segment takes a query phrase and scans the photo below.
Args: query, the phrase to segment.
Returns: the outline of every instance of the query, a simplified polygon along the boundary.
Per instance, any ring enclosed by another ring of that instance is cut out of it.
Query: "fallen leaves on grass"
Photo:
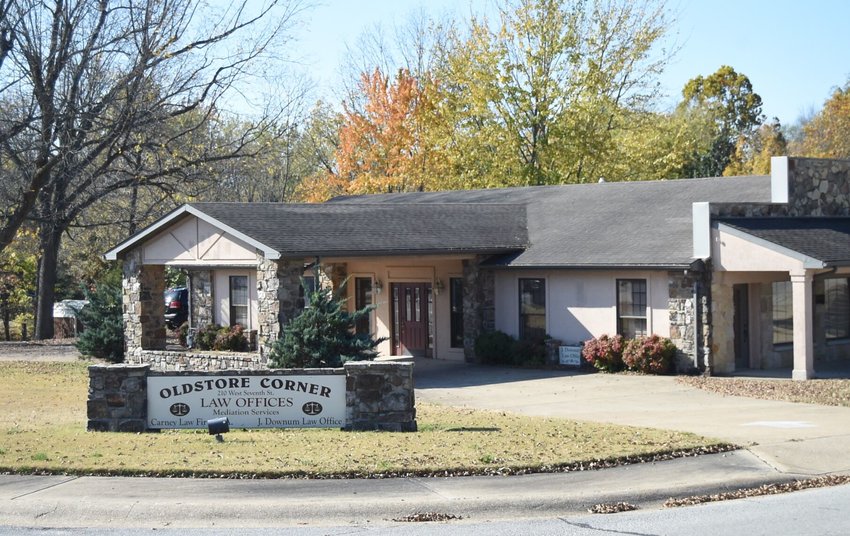
[[[815,478],[781,483],[768,484],[753,488],[746,488],[717,494],[694,496],[682,498],[671,498],[666,501],[663,506],[668,508],[694,505],[706,503],[785,493],[807,489],[834,486],[850,483],[850,475],[827,475]]]
[[[850,407],[850,379],[815,379],[804,381],[795,381],[788,379],[765,379],[684,376],[677,378],[678,382],[696,388],[728,396],[738,396],[762,399],[835,406]]]

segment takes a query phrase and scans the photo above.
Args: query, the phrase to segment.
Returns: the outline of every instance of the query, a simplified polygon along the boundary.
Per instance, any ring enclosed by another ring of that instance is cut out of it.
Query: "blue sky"
[[[765,115],[778,117],[783,124],[792,124],[799,116],[820,108],[835,87],[844,85],[850,75],[850,0],[678,0],[671,0],[668,6],[677,19],[669,34],[681,47],[661,81],[672,104],[686,82],[697,75],[709,75],[726,63],[749,77],[756,92],[763,97]],[[304,23],[297,34],[299,54],[303,57],[310,76],[326,89],[335,81],[347,44],[353,45],[360,33],[378,23],[388,30],[395,24],[403,24],[411,12],[422,8],[436,15],[447,11],[462,14],[472,11],[480,13],[489,4],[488,0],[324,0],[304,14]]]

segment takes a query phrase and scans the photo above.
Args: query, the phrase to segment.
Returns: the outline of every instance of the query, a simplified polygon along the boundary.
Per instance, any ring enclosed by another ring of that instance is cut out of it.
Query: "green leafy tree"
[[[695,154],[686,171],[686,176],[721,176],[736,154],[736,145],[740,138],[750,139],[764,120],[762,112],[762,99],[754,90],[748,77],[729,66],[721,66],[716,72],[706,77],[700,76],[690,80],[682,90],[683,100],[680,107],[691,109],[702,109],[713,118],[713,137],[711,145],[707,151]]]
[[[385,339],[375,339],[369,334],[356,334],[355,329],[356,322],[374,309],[374,304],[351,313],[347,309],[347,300],[343,297],[336,297],[331,289],[321,288],[311,291],[304,285],[306,299],[310,305],[301,314],[290,321],[285,327],[281,338],[274,342],[269,358],[270,368],[337,367],[349,360],[373,360],[377,355],[376,346]]]
[[[82,308],[78,314],[84,328],[78,339],[76,346],[82,354],[99,358],[105,359],[111,362],[121,362],[124,358],[124,347],[121,273],[120,269],[116,268],[107,273],[94,290],[85,289],[86,298],[90,303]]]
[[[823,108],[801,127],[801,139],[794,146],[794,153],[808,157],[850,159],[850,80],[843,87],[837,88],[824,104]]]
[[[788,144],[778,119],[774,118],[772,122],[763,124],[750,138],[740,137],[736,146],[732,160],[723,172],[724,176],[752,175],[770,175],[770,159],[774,156],[788,155]]]

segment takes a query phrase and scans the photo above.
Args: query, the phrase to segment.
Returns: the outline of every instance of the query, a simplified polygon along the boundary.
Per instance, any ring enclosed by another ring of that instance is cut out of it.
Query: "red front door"
[[[430,356],[429,339],[429,326],[431,295],[431,285],[427,283],[391,283],[393,318],[393,355],[411,355],[417,357]]]

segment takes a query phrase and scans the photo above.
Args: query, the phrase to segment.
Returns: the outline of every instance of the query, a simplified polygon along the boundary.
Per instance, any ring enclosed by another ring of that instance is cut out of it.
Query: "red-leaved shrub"
[[[596,369],[607,372],[616,372],[622,370],[624,365],[623,360],[624,338],[619,335],[609,336],[604,334],[596,338],[586,341],[582,350],[582,355],[584,359],[593,365]]]
[[[657,335],[651,335],[647,337],[640,337],[628,341],[625,346],[622,357],[624,364],[629,370],[649,374],[663,374],[667,373],[676,354],[677,349],[670,339],[661,337]]]

